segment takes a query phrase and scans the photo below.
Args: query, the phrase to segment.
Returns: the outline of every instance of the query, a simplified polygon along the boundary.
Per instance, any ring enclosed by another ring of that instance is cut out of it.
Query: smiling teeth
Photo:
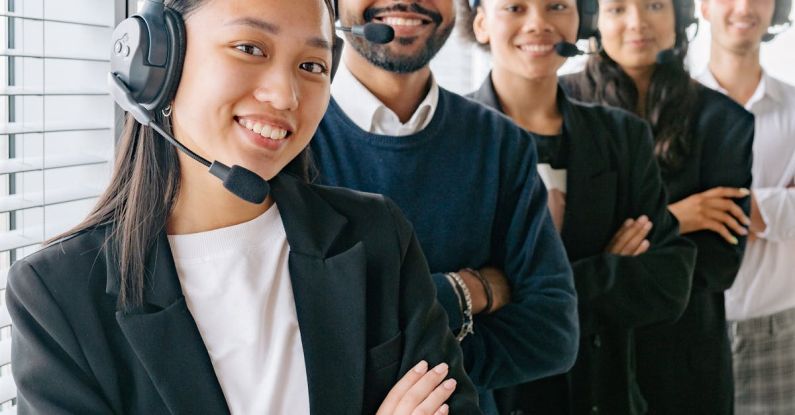
[[[239,124],[248,129],[266,138],[274,140],[281,140],[286,138],[288,131],[280,128],[271,126],[266,124],[262,124],[248,120],[238,120]]]
[[[392,26],[418,26],[422,25],[423,21],[419,19],[411,19],[395,17],[386,17],[381,20],[386,24]]]
[[[536,52],[536,53],[541,52],[547,52],[552,50],[554,46],[550,45],[522,45],[518,48],[523,51]]]

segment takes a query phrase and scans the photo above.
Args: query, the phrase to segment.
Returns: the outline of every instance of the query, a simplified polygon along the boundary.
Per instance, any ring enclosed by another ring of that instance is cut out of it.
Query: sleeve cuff
[[[445,310],[448,316],[449,327],[454,332],[460,329],[463,323],[460,308],[457,297],[451,285],[443,273],[434,273],[432,276],[437,292],[437,299]]]

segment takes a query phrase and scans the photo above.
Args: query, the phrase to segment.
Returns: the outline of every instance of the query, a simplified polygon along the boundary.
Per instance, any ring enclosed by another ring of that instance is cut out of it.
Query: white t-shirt
[[[215,372],[232,414],[309,414],[309,400],[305,363],[288,266],[289,247],[278,207],[274,205],[259,217],[242,224],[200,233],[168,236],[177,272],[187,304],[207,349]]]

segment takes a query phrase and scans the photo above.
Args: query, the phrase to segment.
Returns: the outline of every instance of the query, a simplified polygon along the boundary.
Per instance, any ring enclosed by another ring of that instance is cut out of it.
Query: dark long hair
[[[682,22],[683,18],[676,13],[676,41],[675,46],[680,51],[669,62],[657,64],[654,70],[645,102],[643,114],[637,114],[639,97],[638,90],[634,82],[614,60],[603,50],[589,58],[583,73],[576,77],[570,92],[577,98],[588,101],[621,108],[633,112],[647,120],[651,125],[655,140],[655,152],[663,173],[672,173],[679,169],[687,157],[691,154],[694,141],[691,136],[691,126],[697,103],[697,84],[691,79],[684,62],[688,46],[686,27]],[[675,9],[683,9],[676,3],[689,0],[673,0]]]
[[[168,218],[175,204],[180,186],[180,168],[177,151],[152,129],[139,123],[127,113],[124,127],[118,142],[114,167],[110,184],[87,217],[77,226],[45,243],[52,244],[71,236],[109,225],[112,231],[104,246],[115,254],[112,260],[117,261],[120,272],[120,289],[118,306],[121,310],[128,311],[142,305],[146,273],[146,261],[160,234],[164,232]],[[307,180],[310,171],[311,157],[305,148],[284,170]],[[186,18],[207,0],[169,0],[165,4]],[[156,110],[154,119],[167,130],[171,131],[169,119]],[[325,0],[327,7],[331,10],[330,2]]]

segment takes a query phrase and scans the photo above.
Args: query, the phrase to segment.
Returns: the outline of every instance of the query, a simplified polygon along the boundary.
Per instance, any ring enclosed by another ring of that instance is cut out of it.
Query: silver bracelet
[[[455,272],[451,272],[446,274],[448,278],[455,282],[454,290],[459,298],[459,304],[461,307],[464,319],[460,332],[456,335],[456,339],[460,342],[468,335],[474,333],[474,327],[472,311],[472,303],[470,291],[465,284],[459,273]],[[464,302],[460,301],[462,295],[464,300]]]

